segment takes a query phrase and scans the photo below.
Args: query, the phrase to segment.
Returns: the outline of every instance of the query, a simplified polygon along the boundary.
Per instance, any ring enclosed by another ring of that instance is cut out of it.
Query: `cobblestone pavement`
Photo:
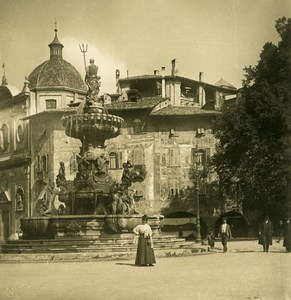
[[[291,299],[291,254],[285,252],[281,243],[274,243],[269,253],[264,253],[256,241],[229,241],[229,253],[220,253],[221,244],[216,240],[217,253],[173,258],[159,258],[155,267],[134,267],[134,260],[126,261],[106,261],[75,263],[44,263],[0,264],[0,282],[1,294],[0,299],[43,300],[55,300],[59,299],[78,300],[94,299],[141,300],[147,299],[156,300],[172,299],[177,300],[208,299],[266,299],[279,300]]]

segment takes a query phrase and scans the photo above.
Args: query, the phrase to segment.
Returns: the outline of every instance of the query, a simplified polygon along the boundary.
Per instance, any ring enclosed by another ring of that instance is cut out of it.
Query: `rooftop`
[[[195,107],[189,106],[168,106],[154,112],[150,113],[151,116],[181,116],[200,115],[218,115],[221,113],[220,112],[212,110],[207,110]]]
[[[156,97],[146,97],[139,100],[136,102],[121,101],[110,103],[112,104],[106,104],[105,107],[109,110],[125,110],[144,109],[148,109],[153,108],[158,104],[163,101],[167,99],[168,98]]]

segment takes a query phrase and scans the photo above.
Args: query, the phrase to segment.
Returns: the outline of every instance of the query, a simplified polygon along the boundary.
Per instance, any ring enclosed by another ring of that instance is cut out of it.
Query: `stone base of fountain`
[[[53,215],[49,217],[30,217],[21,219],[21,228],[23,232],[23,237],[21,238],[25,240],[36,239],[51,239],[76,238],[97,239],[104,236],[109,237],[119,237],[131,235],[133,228],[141,223],[142,215],[69,215],[55,216]],[[148,222],[152,229],[154,235],[158,236],[161,231],[163,216],[159,215],[154,216],[149,216]]]
[[[70,238],[74,237],[79,238],[99,238],[104,227],[104,215],[67,215],[65,216],[51,216],[48,228],[49,233],[50,237],[54,239],[65,238],[70,237]]]

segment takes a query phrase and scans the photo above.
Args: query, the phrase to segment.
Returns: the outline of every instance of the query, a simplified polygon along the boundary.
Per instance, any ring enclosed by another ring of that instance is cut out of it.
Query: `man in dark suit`
[[[263,251],[265,252],[268,252],[269,250],[269,246],[272,245],[272,244],[273,225],[268,215],[265,215],[264,220],[260,225],[259,236],[259,245],[260,243],[263,247]]]
[[[223,251],[224,253],[227,252],[227,243],[229,238],[232,238],[231,230],[229,225],[227,224],[227,220],[224,216],[223,221],[223,222],[220,226],[218,236],[221,237],[221,242],[223,246]]]

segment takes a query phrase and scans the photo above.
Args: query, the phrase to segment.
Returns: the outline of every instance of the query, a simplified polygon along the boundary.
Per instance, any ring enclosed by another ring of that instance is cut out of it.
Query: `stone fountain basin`
[[[20,219],[21,224],[21,228],[23,232],[23,239],[46,239],[71,238],[84,238],[95,239],[100,237],[104,234],[119,234],[132,233],[134,227],[142,223],[141,221],[142,215],[59,215],[53,215],[49,217],[27,217]],[[154,234],[158,235],[162,226],[163,216],[159,215],[154,216],[149,216],[148,222],[151,227]]]
[[[43,237],[47,236],[47,233],[50,217],[41,216],[39,217],[28,217],[22,218],[20,219],[21,229],[23,232],[23,238],[36,238]]]
[[[92,113],[88,114],[84,113],[82,114],[77,114],[69,116],[64,117],[63,120],[64,127],[66,128],[65,133],[69,136],[81,139],[85,135],[92,135],[97,137],[100,136],[104,136],[104,139],[109,139],[117,136],[120,134],[120,130],[123,120],[121,117],[104,113]]]
[[[132,233],[134,227],[140,224],[142,224],[142,215],[106,215],[105,218],[104,225],[104,229],[106,233]],[[148,223],[151,227],[154,234],[159,234],[162,226],[162,224],[164,217],[161,215],[155,215],[151,216],[148,216]]]

